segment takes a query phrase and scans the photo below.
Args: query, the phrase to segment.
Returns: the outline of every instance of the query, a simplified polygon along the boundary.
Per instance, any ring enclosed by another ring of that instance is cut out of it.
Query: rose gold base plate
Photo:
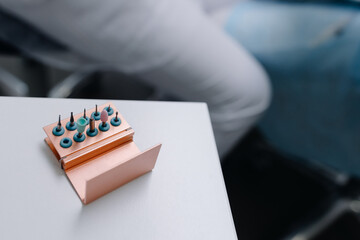
[[[89,159],[83,163],[75,166],[69,169],[64,170],[67,176],[81,200],[85,205],[116,189],[123,185],[148,172],[154,168],[161,147],[161,143],[143,152],[140,151],[133,141],[130,141]],[[59,156],[51,142],[47,137],[45,141],[57,157],[59,160]]]

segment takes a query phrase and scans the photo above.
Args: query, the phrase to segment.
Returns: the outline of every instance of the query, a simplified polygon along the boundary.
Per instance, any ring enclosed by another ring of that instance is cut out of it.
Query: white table
[[[154,102],[130,101],[112,101],[135,131],[134,139],[140,149],[144,150],[158,143],[163,143],[157,163],[153,171],[131,182],[88,205],[83,205],[63,172],[59,167],[53,154],[43,140],[45,136],[42,127],[56,121],[59,114],[67,118],[72,110],[75,114],[83,109],[108,102],[107,100],[84,100],[0,97],[0,143],[1,149],[0,166],[0,239],[134,239],[145,240],[149,239],[180,240],[192,239],[201,240],[237,239],[209,117],[207,106],[202,103]]]

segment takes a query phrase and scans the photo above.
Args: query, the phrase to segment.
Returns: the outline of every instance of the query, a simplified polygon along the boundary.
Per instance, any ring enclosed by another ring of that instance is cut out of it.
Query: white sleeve
[[[101,62],[115,64],[121,70],[127,72],[141,71],[158,66],[168,61],[175,55],[173,46],[180,45],[192,40],[191,37],[195,31],[202,31],[199,22],[201,9],[194,1],[182,0],[104,0],[100,1],[94,0],[0,0],[0,6],[32,24],[42,31],[75,51]]]

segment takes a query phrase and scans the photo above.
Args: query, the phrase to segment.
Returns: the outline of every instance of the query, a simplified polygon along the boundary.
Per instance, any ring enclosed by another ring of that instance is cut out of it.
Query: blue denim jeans
[[[359,8],[340,5],[305,3],[290,3],[249,1],[240,3],[235,7],[226,24],[226,31],[252,53],[263,64],[271,79],[273,86],[273,102],[260,125],[267,138],[276,146],[285,151],[315,162],[329,166],[344,172],[360,176],[360,21]]]

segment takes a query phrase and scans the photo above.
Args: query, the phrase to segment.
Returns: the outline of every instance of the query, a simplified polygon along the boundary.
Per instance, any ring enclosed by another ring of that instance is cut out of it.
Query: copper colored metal
[[[117,151],[111,152],[107,155],[103,156],[105,158],[110,158],[127,159],[122,161],[117,162],[114,166],[108,167],[104,164],[101,165],[105,167],[97,170],[96,174],[91,175],[87,175],[88,179],[85,183],[85,196],[84,203],[87,204],[108,193],[127,183],[136,178],[150,171],[154,168],[161,146],[161,143],[143,152],[138,152],[135,156],[130,157],[130,153],[125,155],[129,155],[129,157],[121,156],[117,157],[117,154],[121,154],[121,151]]]
[[[83,162],[88,160],[88,159],[101,154],[111,149],[129,141],[132,141],[134,133],[134,132],[131,128],[130,130],[122,133],[120,133],[102,141],[92,145],[87,148],[86,148],[68,156],[62,159],[61,158],[61,162],[62,166],[65,170],[82,163]]]
[[[72,139],[74,132],[66,131],[62,136],[57,137],[52,134],[52,128],[58,124],[54,123],[43,128],[48,137],[44,139],[57,158],[82,202],[87,204],[108,193],[128,182],[150,171],[154,168],[161,147],[161,143],[143,152],[141,152],[133,141],[134,130],[130,126],[120,114],[118,115],[122,122],[120,126],[116,127],[111,127],[109,131],[105,132],[99,131],[98,135],[92,138],[88,138],[83,142],[77,142],[68,148],[62,148],[59,143],[63,137],[68,137]],[[110,106],[117,111],[114,105],[108,103],[99,107],[103,108]],[[73,116],[76,118],[82,117],[82,113]],[[69,120],[64,119],[60,122],[65,123]],[[88,111],[93,111],[93,108]]]

